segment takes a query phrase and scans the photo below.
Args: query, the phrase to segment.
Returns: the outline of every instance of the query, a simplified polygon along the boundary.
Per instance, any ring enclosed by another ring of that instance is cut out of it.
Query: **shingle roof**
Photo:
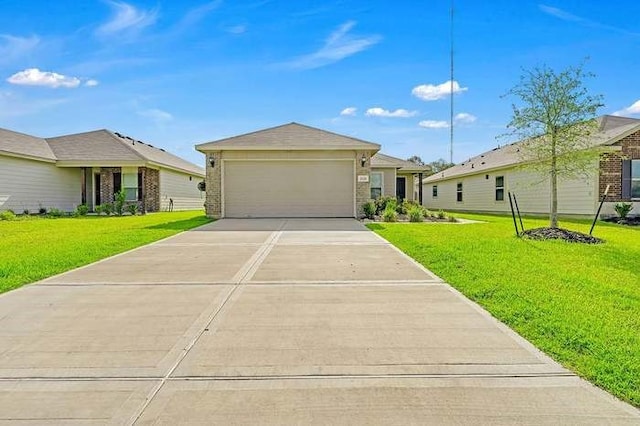
[[[205,173],[204,169],[163,150],[121,134],[102,129],[88,132],[51,138],[46,139],[58,161],[114,163],[123,162],[151,162],[168,167],[203,176]]]
[[[357,149],[376,150],[380,149],[380,145],[350,137],[296,123],[287,124],[225,139],[196,145],[196,149],[203,152],[209,151],[228,150],[332,150]]]
[[[523,161],[520,156],[520,148],[523,141],[519,141],[508,145],[502,146],[468,159],[468,160],[443,171],[423,179],[425,183],[443,180],[465,175],[480,173],[490,170],[500,168],[517,164]],[[591,146],[604,146],[614,144],[620,139],[636,131],[640,130],[640,119],[605,115],[596,119],[599,125],[599,130],[593,134],[589,142]]]
[[[371,159],[371,167],[376,168],[395,168],[401,171],[405,171],[409,172],[413,171],[418,172],[428,171],[431,170],[431,167],[427,165],[421,166],[415,163],[378,152]]]
[[[0,129],[0,152],[4,152],[17,155],[54,161],[56,159],[45,139],[40,138],[5,129]]]

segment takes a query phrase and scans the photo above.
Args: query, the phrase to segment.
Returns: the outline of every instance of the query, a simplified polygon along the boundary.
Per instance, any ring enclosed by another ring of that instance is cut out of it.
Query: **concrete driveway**
[[[558,424],[640,424],[640,413],[566,371],[415,262],[354,220],[234,220],[226,219],[0,296],[0,422],[158,424],[192,423],[245,424],[270,423],[365,424]]]

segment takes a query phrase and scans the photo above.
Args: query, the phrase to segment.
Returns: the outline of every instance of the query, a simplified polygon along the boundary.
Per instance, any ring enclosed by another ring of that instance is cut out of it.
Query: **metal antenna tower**
[[[450,151],[449,149],[450,157],[450,163],[453,164],[453,153],[454,131],[454,0],[451,0],[450,11]]]

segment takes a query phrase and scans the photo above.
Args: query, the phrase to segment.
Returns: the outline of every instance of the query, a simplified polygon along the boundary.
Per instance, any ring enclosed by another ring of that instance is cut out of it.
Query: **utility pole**
[[[453,153],[454,131],[454,0],[451,0],[450,11],[450,151],[450,163],[453,164]]]

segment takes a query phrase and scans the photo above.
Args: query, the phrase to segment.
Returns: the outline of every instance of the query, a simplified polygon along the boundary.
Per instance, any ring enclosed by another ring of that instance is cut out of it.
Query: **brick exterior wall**
[[[599,198],[603,195],[607,185],[610,185],[607,201],[611,202],[630,201],[629,198],[622,199],[622,161],[625,159],[640,159],[640,131],[628,136],[620,140],[615,146],[621,146],[621,151],[605,153],[601,155],[599,167]]]
[[[160,210],[160,174],[159,170],[142,167],[138,170],[143,172],[144,195],[145,205],[146,212],[156,212]]]
[[[357,217],[360,218],[364,217],[363,204],[370,200],[370,182],[358,182],[357,177],[363,175],[369,176],[370,181],[371,161],[371,157],[373,153],[369,151],[356,151],[356,205]],[[363,167],[361,163],[361,159],[363,155],[368,159]]]
[[[206,184],[206,194],[205,211],[207,216],[217,218],[221,217],[221,183],[221,167],[223,154],[220,152],[216,152],[207,154],[206,163],[206,176],[205,180]],[[215,158],[215,166],[211,167],[209,159],[212,154]]]
[[[100,171],[100,198],[102,204],[108,203],[112,203],[114,199],[113,173],[121,173],[121,167],[102,167]]]

